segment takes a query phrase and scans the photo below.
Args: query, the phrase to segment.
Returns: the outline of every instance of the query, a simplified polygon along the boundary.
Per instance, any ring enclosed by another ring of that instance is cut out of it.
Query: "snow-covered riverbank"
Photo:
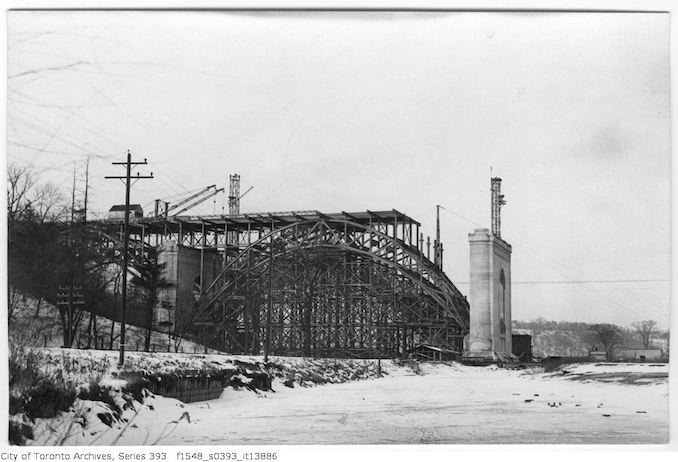
[[[158,396],[147,398],[144,404],[124,412],[128,422],[120,426],[125,430],[110,429],[95,419],[89,419],[87,428],[71,428],[71,434],[63,439],[64,444],[118,444],[122,445],[319,444],[526,443],[663,443],[668,441],[668,381],[656,375],[668,371],[668,365],[590,365],[570,366],[568,374],[545,374],[537,370],[507,370],[494,367],[468,367],[456,364],[427,364],[422,366],[422,375],[414,374],[410,368],[387,366],[389,374],[382,378],[304,388],[283,386],[280,380],[274,381],[274,391],[256,392],[226,388],[220,399],[189,404]],[[648,373],[647,380],[634,385],[622,381],[570,380],[578,370],[582,376],[592,369],[598,374]]]

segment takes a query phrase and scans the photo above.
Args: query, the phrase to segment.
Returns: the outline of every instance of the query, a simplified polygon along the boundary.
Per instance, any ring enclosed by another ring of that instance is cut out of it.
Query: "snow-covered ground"
[[[410,369],[385,362],[387,377],[306,388],[288,388],[274,381],[275,392],[253,392],[226,388],[220,399],[189,404],[158,396],[147,398],[144,404],[124,412],[129,421],[109,429],[90,411],[85,429],[80,424],[70,425],[72,414],[64,415],[61,422],[50,421],[50,425],[70,431],[47,439],[47,431],[36,444],[110,444],[129,445],[148,444],[171,445],[272,444],[513,443],[668,443],[668,381],[660,375],[668,371],[668,365],[567,365],[568,373],[543,373],[538,370],[508,370],[495,367],[469,367],[456,364],[424,364],[419,376]],[[648,381],[633,384],[597,380],[604,374],[647,373]],[[586,380],[572,380],[572,376],[585,376],[593,370],[597,374]],[[77,402],[80,407],[97,406],[101,403]]]
[[[99,380],[103,377],[117,374],[122,371],[128,371],[147,374],[184,373],[189,371],[212,370],[237,370],[236,364],[248,365],[255,369],[263,368],[264,356],[209,354],[126,352],[124,367],[119,367],[118,362],[119,356],[118,352],[107,350],[84,350],[57,348],[39,348],[41,368],[48,373],[58,371],[76,386],[89,383],[93,379]],[[281,366],[282,373],[298,371],[316,374],[316,378],[323,382],[336,383],[356,378],[350,378],[351,372],[356,371],[363,372],[367,368],[376,369],[378,360],[323,359],[269,356],[269,362]],[[389,361],[384,363],[384,370],[395,368]],[[334,364],[341,367],[333,368]],[[366,377],[361,373],[361,379]]]
[[[668,374],[669,367],[668,363],[619,363],[606,362],[602,363],[578,363],[561,366],[560,369],[572,374],[596,374],[603,373],[607,374],[624,373],[633,373],[652,374],[659,373]]]
[[[20,301],[13,311],[10,323],[9,330],[14,340],[36,347],[47,347],[58,348],[63,345],[63,329],[57,307],[44,301],[39,302],[33,298],[27,297],[26,301]],[[120,322],[113,323],[108,317],[96,316],[96,332],[88,332],[89,313],[85,313],[75,331],[73,346],[80,348],[96,344],[100,347],[111,344],[110,337],[111,329],[113,329],[112,351],[119,350]],[[152,331],[150,350],[160,352],[200,353],[205,352],[205,346],[177,336],[168,336],[167,332]],[[143,351],[147,330],[130,324],[126,324],[126,343],[128,351]],[[211,353],[220,353],[215,350],[207,349]]]

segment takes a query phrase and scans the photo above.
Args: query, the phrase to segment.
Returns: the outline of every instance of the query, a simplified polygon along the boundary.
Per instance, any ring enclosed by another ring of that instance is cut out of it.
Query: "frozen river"
[[[278,385],[275,393],[254,394],[250,392],[227,389],[220,400],[186,405],[192,421],[168,430],[157,444],[312,444],[533,443],[668,443],[668,385],[666,381],[644,385],[575,381],[522,372],[468,367],[426,366],[423,376],[405,372],[380,379],[314,387],[289,389]],[[172,409],[163,405],[157,412],[166,412]]]

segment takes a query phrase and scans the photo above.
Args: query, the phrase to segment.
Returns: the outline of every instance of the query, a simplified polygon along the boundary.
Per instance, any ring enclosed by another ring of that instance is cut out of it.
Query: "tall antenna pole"
[[[498,237],[501,237],[501,207],[506,204],[503,193],[501,195],[501,178],[497,177],[491,177],[491,220],[492,234]]]
[[[127,296],[127,281],[128,261],[130,204],[131,172],[133,166],[140,165],[147,165],[147,159],[142,162],[133,162],[131,158],[131,154],[128,149],[126,162],[113,162],[112,165],[123,165],[126,169],[126,176],[106,176],[105,179],[124,179],[126,188],[125,197],[124,237],[123,248],[123,267],[122,271],[123,275],[122,288],[122,304],[121,323],[120,346],[119,367],[124,365],[125,342],[126,340],[125,332]],[[152,171],[150,176],[141,176],[138,172],[134,179],[150,179],[154,177]]]

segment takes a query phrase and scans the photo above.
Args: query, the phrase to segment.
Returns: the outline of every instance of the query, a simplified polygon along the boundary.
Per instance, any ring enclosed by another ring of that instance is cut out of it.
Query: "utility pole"
[[[123,247],[123,267],[122,271],[123,275],[122,288],[122,304],[121,323],[120,346],[119,366],[124,366],[125,338],[125,324],[127,297],[127,282],[128,260],[129,232],[129,216],[131,180],[131,171],[134,165],[147,165],[147,161],[144,157],[144,162],[133,162],[131,158],[131,154],[128,149],[126,162],[113,162],[112,165],[120,165],[126,167],[126,176],[105,176],[105,179],[118,179],[125,180],[126,191],[125,196],[124,238]],[[134,179],[141,179],[153,179],[153,172],[148,176],[141,176],[138,172]]]
[[[437,269],[442,269],[443,264],[442,259],[442,254],[441,249],[442,245],[440,241],[440,206],[436,204],[436,241],[433,250],[433,255],[434,263]]]

